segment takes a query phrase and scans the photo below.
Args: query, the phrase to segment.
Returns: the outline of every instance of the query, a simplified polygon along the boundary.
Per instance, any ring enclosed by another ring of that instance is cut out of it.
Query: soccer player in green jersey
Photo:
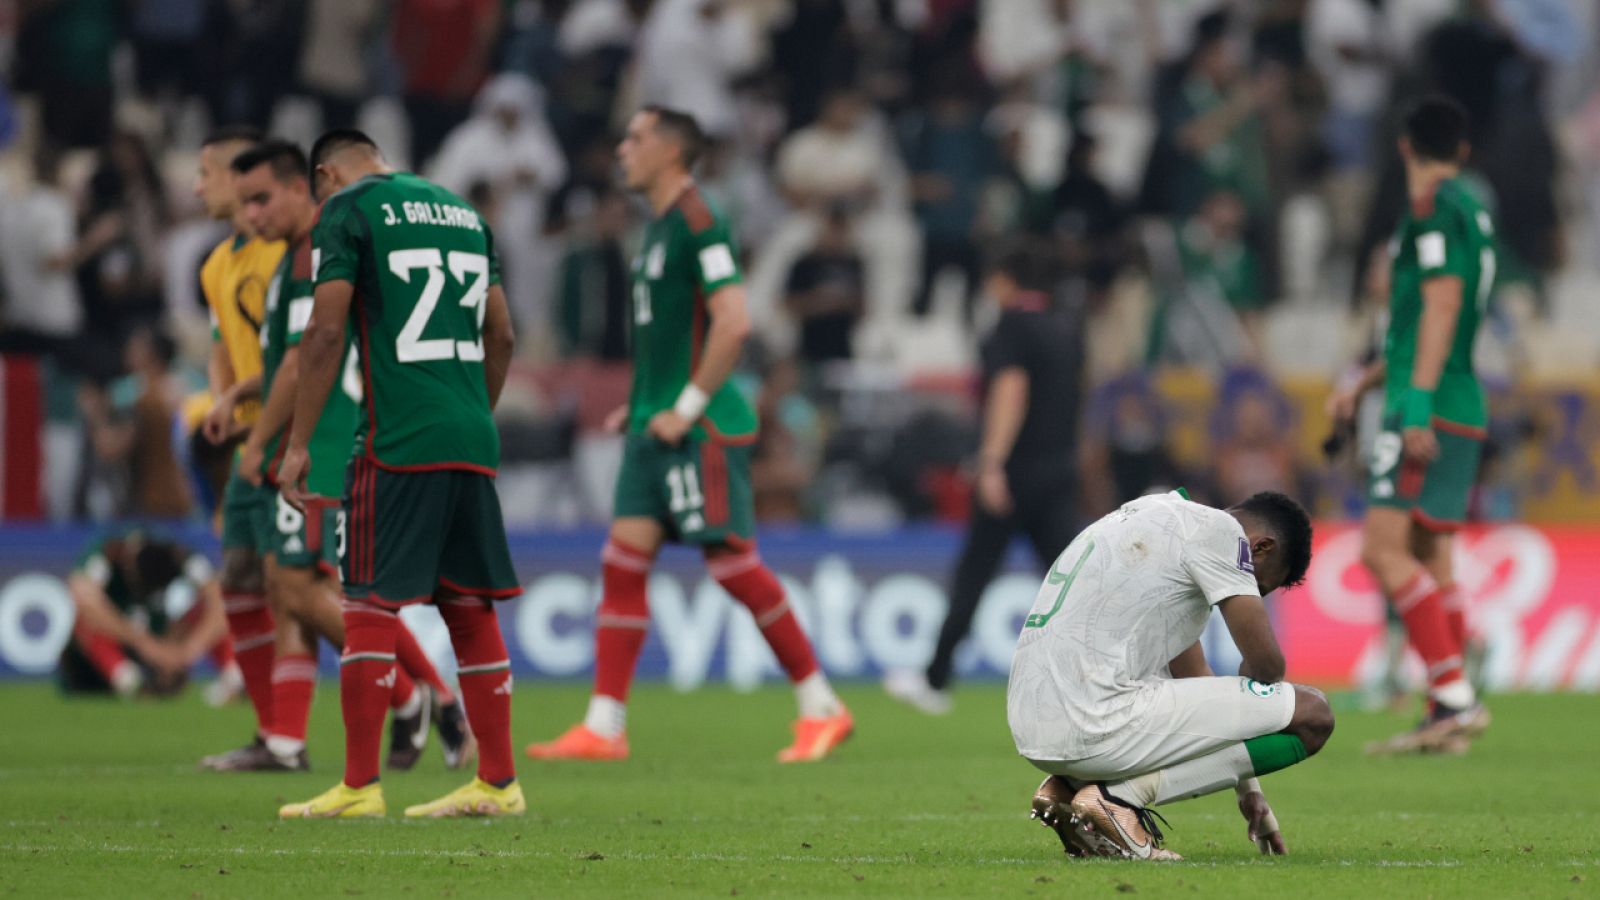
[[[617,153],[628,188],[642,193],[654,213],[632,271],[632,328],[633,382],[629,404],[612,415],[612,425],[626,428],[625,453],[617,485],[612,528],[602,555],[603,593],[597,616],[595,687],[585,719],[553,741],[528,747],[530,757],[548,759],[622,759],[628,757],[625,724],[627,694],[649,623],[645,584],[660,546],[669,538],[702,547],[711,576],[748,610],[796,688],[799,710],[794,742],[778,755],[782,762],[821,760],[853,731],[852,718],[829,685],[776,577],[756,552],[749,456],[758,423],[752,409],[728,381],[749,328],[739,267],[727,223],[706,203],[691,173],[705,143],[695,119],[682,112],[648,106],[633,116]]]
[[[268,240],[285,242],[288,248],[268,285],[260,332],[262,367],[259,389],[267,399],[240,452],[239,473],[254,486],[263,486],[270,514],[259,553],[266,562],[269,589],[279,610],[272,687],[273,722],[265,743],[268,754],[282,768],[304,770],[306,726],[315,683],[318,635],[342,648],[345,636],[339,601],[338,569],[346,521],[338,500],[358,421],[361,389],[353,346],[346,352],[341,383],[331,393],[310,445],[314,464],[304,514],[279,493],[270,475],[283,447],[283,434],[295,402],[300,340],[312,306],[310,235],[319,213],[307,180],[305,156],[295,144],[268,140],[238,155],[232,162],[241,209],[253,230]],[[413,636],[402,626],[396,640],[400,666],[391,700],[395,713],[388,764],[393,768],[410,769],[421,755],[431,717],[438,718],[447,763],[454,767],[470,748],[463,711]]]
[[[359,131],[338,130],[319,137],[309,160],[317,193],[325,202],[311,238],[310,271],[315,300],[300,342],[298,382],[290,436],[277,481],[297,509],[314,508],[312,480],[321,478],[314,442],[344,365],[347,322],[356,337],[362,380],[362,406],[345,483],[348,543],[343,559],[345,644],[341,665],[341,703],[347,735],[344,781],[314,799],[282,807],[283,817],[381,816],[387,810],[377,777],[381,726],[394,679],[400,607],[434,602],[450,632],[470,725],[480,751],[476,779],[437,801],[406,809],[406,816],[517,815],[526,811],[512,756],[510,729],[512,673],[492,601],[519,596],[493,479],[499,460],[499,436],[491,414],[503,388],[514,339],[491,233],[476,211],[457,196],[415,175],[391,170],[372,141]]]
[[[1368,509],[1363,532],[1363,560],[1405,623],[1411,644],[1426,663],[1429,681],[1429,711],[1417,729],[1368,748],[1370,752],[1462,752],[1490,720],[1464,673],[1465,612],[1452,572],[1449,535],[1465,521],[1488,419],[1484,395],[1473,371],[1473,344],[1494,283],[1496,260],[1492,218],[1460,176],[1468,152],[1466,115],[1457,103],[1439,96],[1420,101],[1407,115],[1399,149],[1405,164],[1409,204],[1392,249],[1390,320],[1382,359],[1370,366],[1358,383],[1335,395],[1330,404],[1337,419],[1350,419],[1360,393],[1382,384],[1385,392],[1383,427],[1372,449]]]

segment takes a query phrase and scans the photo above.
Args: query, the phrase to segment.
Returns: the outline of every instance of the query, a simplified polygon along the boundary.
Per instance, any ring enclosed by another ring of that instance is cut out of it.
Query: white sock
[[[800,716],[804,718],[820,718],[833,716],[840,713],[843,707],[823,672],[820,669],[795,684],[796,698]]]
[[[1161,782],[1161,772],[1157,771],[1134,777],[1124,781],[1106,784],[1105,789],[1111,796],[1137,807],[1147,807],[1153,804]]]
[[[399,718],[408,718],[417,715],[420,711],[422,703],[421,690],[414,688],[409,698],[402,702],[400,706],[394,708],[394,715]]]
[[[1462,678],[1447,684],[1430,689],[1430,695],[1439,703],[1455,709],[1466,709],[1475,705],[1475,693],[1471,685],[1466,679]]]
[[[114,692],[123,697],[130,697],[138,693],[144,683],[144,678],[141,670],[138,665],[129,660],[124,660],[116,665],[109,680]]]
[[[583,724],[592,731],[604,737],[613,739],[621,737],[625,733],[627,708],[624,702],[608,696],[596,694],[591,696]]]
[[[1240,781],[1254,776],[1253,765],[1244,743],[1240,742],[1201,757],[1119,783],[1107,785],[1106,789],[1112,796],[1137,806],[1145,807],[1194,798],[1237,786]]]
[[[284,758],[291,758],[297,755],[305,746],[305,741],[277,735],[270,735],[265,739],[266,747],[270,753],[277,757]]]

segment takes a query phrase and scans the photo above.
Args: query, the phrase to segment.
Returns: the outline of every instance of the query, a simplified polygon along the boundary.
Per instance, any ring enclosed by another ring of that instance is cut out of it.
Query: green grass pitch
[[[631,725],[634,760],[619,764],[541,764],[520,760],[530,813],[518,820],[410,822],[399,818],[400,807],[444,793],[466,776],[444,771],[434,747],[416,770],[384,779],[392,817],[385,821],[279,823],[273,816],[280,801],[307,798],[338,778],[342,751],[336,688],[322,685],[311,728],[314,774],[230,775],[195,772],[196,757],[240,743],[250,729],[247,709],[208,710],[192,695],[171,703],[66,702],[47,684],[0,686],[0,895],[8,897],[229,897],[754,896],[1104,896],[1122,893],[1167,897],[1591,897],[1599,895],[1600,697],[1571,695],[1493,697],[1494,727],[1465,758],[1365,759],[1360,745],[1408,724],[1399,716],[1346,712],[1323,755],[1265,780],[1292,854],[1265,861],[1248,845],[1230,793],[1167,807],[1170,846],[1188,859],[1174,864],[1066,860],[1052,834],[1027,819],[1028,800],[1041,776],[1012,753],[998,685],[964,688],[953,716],[933,720],[899,707],[865,684],[843,692],[858,718],[858,735],[832,760],[813,766],[779,767],[772,756],[786,738],[793,702],[777,687],[749,696],[714,689],[684,696],[650,685],[635,692]],[[552,735],[582,714],[585,687],[524,682],[518,686],[514,727],[518,744]]]

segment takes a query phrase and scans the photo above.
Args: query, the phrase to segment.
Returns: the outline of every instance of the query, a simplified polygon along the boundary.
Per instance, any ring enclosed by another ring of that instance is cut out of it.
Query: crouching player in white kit
[[[1261,493],[1224,512],[1193,502],[1181,491],[1131,501],[1083,531],[1056,560],[1022,629],[1008,685],[1008,717],[1017,750],[1049,775],[1034,799],[1034,815],[1056,831],[1069,854],[1174,860],[1148,807],[1236,787],[1250,837],[1264,853],[1286,853],[1282,835],[1255,777],[1293,765],[1318,752],[1333,731],[1333,715],[1321,691],[1282,682],[1286,668],[1261,597],[1304,578],[1311,556],[1311,525],[1303,508],[1281,493]],[[1218,607],[1243,658],[1239,677],[1214,677],[1198,642],[1213,607]]]

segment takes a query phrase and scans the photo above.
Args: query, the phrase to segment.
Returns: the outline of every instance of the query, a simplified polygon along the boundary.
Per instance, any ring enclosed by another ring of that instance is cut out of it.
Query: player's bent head
[[[1229,510],[1245,524],[1251,538],[1257,581],[1264,594],[1280,587],[1297,585],[1303,581],[1311,561],[1313,530],[1309,515],[1299,503],[1286,495],[1275,491],[1264,491],[1253,495]],[[1270,545],[1260,546],[1254,533],[1258,530],[1270,539]]]
[[[1419,99],[1406,113],[1403,124],[1403,138],[1411,154],[1419,160],[1450,163],[1458,163],[1464,160],[1468,147],[1468,117],[1463,107],[1455,100],[1444,95],[1432,94]]]
[[[357,179],[373,164],[381,164],[384,158],[377,144],[364,132],[350,127],[326,131],[314,142],[309,156],[307,173],[319,199],[323,199]]]
[[[303,224],[306,211],[311,202],[309,186],[306,181],[307,162],[304,154],[297,145],[286,141],[270,140],[257,145],[235,157],[231,167],[235,175],[235,187],[240,207],[249,226],[263,237],[273,241],[287,239],[297,224]]]
[[[181,574],[177,554],[171,553],[171,548],[161,543],[147,540],[138,549],[135,556],[135,571],[143,589],[147,591],[160,589],[174,582]]]

